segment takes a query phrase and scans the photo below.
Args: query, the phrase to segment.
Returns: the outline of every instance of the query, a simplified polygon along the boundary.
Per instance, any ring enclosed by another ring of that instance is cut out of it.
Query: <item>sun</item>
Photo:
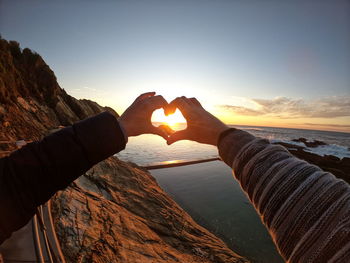
[[[178,109],[172,114],[168,116],[165,116],[163,110],[160,109],[155,111],[152,116],[152,122],[159,123],[167,125],[172,128],[175,128],[180,124],[186,123],[186,120]]]

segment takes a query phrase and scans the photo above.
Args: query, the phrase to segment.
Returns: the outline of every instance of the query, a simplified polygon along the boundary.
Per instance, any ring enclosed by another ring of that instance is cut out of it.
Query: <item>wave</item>
[[[289,140],[279,139],[270,139],[270,142],[273,143],[278,143],[280,142],[289,144],[303,147],[307,148],[305,144],[302,142],[298,142]]]
[[[281,142],[290,144],[302,147],[304,151],[316,154],[320,156],[331,155],[335,156],[341,159],[345,157],[346,157],[350,158],[350,150],[348,147],[335,144],[322,145],[315,147],[306,147],[306,145],[302,142],[297,142],[289,140],[281,140],[273,139],[275,140],[271,140],[270,139],[271,143],[276,143]]]
[[[308,152],[314,153],[320,156],[331,155],[335,156],[341,159],[345,157],[346,157],[350,158],[350,152],[348,147],[338,145],[334,144],[330,144],[332,145],[324,145],[313,148],[306,147],[304,150]]]

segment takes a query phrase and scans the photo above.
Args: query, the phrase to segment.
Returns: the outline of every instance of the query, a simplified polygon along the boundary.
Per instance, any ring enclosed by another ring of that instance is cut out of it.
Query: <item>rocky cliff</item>
[[[66,93],[58,84],[54,73],[44,61],[41,56],[27,48],[21,49],[18,42],[5,40],[0,38],[0,141],[13,141],[24,139],[28,141],[40,139],[48,130],[54,129],[60,126],[67,126],[77,121],[106,110],[110,111],[116,115],[118,114],[110,108],[101,106],[94,102],[89,100],[77,100]],[[0,151],[9,150],[14,150],[14,144],[0,144]]]
[[[98,164],[74,182],[66,190],[59,193],[53,198],[55,225],[68,262],[138,262],[142,263],[181,262],[185,263],[198,262],[248,262],[234,253],[219,239],[193,221],[191,217],[178,206],[158,185],[154,178],[148,173],[135,165],[122,162],[114,157]],[[109,110],[116,114],[112,109],[103,107],[92,101],[75,99],[59,87],[53,72],[40,56],[28,49],[21,50],[17,42],[0,39],[0,152],[15,150],[15,145],[10,143],[19,139],[32,140],[40,139],[51,130],[61,126],[65,126],[105,110]]]

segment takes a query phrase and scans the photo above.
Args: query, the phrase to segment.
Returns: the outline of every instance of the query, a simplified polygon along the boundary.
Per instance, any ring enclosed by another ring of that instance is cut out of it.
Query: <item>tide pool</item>
[[[238,183],[233,177],[231,169],[221,161],[214,161],[210,162],[173,168],[167,168],[151,171],[152,175],[156,178],[160,186],[187,212],[191,215],[194,220],[220,238],[234,251],[252,261],[258,263],[275,263],[284,262],[277,252],[273,243],[266,229],[261,222],[254,208],[241,189]]]

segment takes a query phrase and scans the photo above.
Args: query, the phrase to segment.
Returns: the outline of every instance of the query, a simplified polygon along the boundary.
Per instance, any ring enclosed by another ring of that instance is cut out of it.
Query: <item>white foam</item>
[[[281,142],[299,146],[304,147],[304,151],[316,154],[320,156],[331,155],[335,156],[341,159],[345,157],[349,157],[350,159],[350,152],[348,147],[334,144],[325,145],[321,145],[313,148],[314,147],[306,147],[304,143],[286,140],[271,140],[270,139],[271,143],[276,143]]]
[[[305,151],[309,152],[314,153],[321,156],[330,155],[336,156],[337,157],[341,159],[345,157],[350,157],[350,152],[348,148],[346,147],[333,144],[329,144],[331,145],[323,145],[313,148],[308,147],[304,149]]]
[[[270,142],[273,143],[278,143],[280,142],[294,145],[303,147],[307,147],[306,146],[303,142],[298,142],[287,140],[280,139],[282,140],[275,139],[271,139]]]

